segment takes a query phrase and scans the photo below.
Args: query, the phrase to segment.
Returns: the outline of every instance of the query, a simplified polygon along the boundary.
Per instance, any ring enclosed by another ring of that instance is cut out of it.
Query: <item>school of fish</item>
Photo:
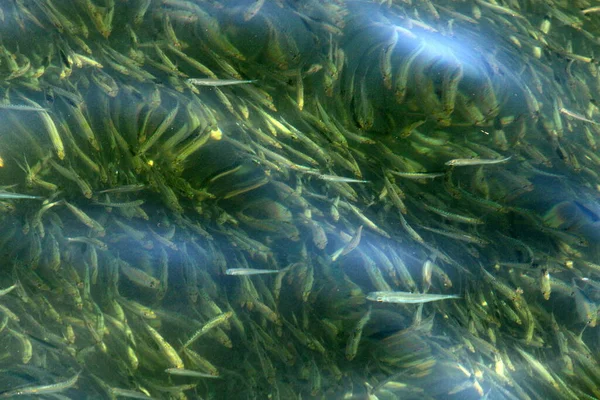
[[[600,102],[600,8],[591,0],[273,0],[11,0],[0,6],[0,398],[117,399],[600,399],[600,332],[597,327],[600,301]]]

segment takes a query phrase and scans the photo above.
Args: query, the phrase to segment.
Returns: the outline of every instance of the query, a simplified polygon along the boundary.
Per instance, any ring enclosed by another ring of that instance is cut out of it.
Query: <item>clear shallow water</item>
[[[83,2],[17,2],[3,8],[1,71],[3,95],[0,180],[8,193],[2,203],[2,288],[15,287],[1,298],[1,387],[5,396],[57,394],[70,397],[237,398],[580,398],[596,396],[598,210],[596,66],[598,15],[582,3],[571,9],[560,3],[503,4],[456,2],[377,4],[367,2],[293,3],[141,1]],[[366,299],[374,290],[456,294],[462,297],[419,305],[376,303]],[[255,81],[224,86],[194,86],[188,78],[230,79]],[[280,273],[245,277],[226,274],[232,268],[271,269]],[[177,376],[164,371],[173,366],[218,377]],[[15,199],[10,193],[33,195],[40,199]]]

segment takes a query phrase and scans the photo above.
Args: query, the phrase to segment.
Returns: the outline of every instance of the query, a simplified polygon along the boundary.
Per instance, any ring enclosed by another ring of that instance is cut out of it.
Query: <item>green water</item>
[[[600,381],[597,323],[599,258],[600,114],[597,105],[600,13],[591,2],[535,1],[342,1],[16,0],[0,5],[0,254],[0,397],[208,399],[501,399],[598,398]]]

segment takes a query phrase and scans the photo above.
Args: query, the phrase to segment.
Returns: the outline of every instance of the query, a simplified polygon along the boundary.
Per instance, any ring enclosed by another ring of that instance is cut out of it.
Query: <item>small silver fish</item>
[[[262,274],[275,274],[281,272],[280,270],[261,269],[245,268],[230,268],[232,269],[227,269],[225,272],[226,275],[239,276],[257,275]]]
[[[486,165],[490,165],[502,163],[509,161],[513,156],[509,156],[501,159],[482,159],[476,158],[468,159],[470,158],[462,159],[454,159],[446,162],[445,165],[452,166],[469,166]]]
[[[43,199],[43,197],[42,196],[38,196],[22,194],[4,191],[0,191],[0,199]]]
[[[367,183],[370,181],[365,180],[345,177],[336,175],[324,174],[321,173],[316,170],[307,170],[302,172],[304,172],[307,174],[316,176],[317,178],[322,180],[334,182],[357,183]]]
[[[0,109],[18,111],[23,111],[44,112],[50,112],[50,110],[46,108],[33,106],[16,104],[0,104]]]
[[[132,184],[130,185],[126,185],[107,189],[96,192],[96,193],[100,194],[105,193],[127,193],[131,192],[138,191],[145,189],[147,187],[143,184]]]
[[[367,300],[388,303],[417,304],[448,299],[456,299],[461,297],[458,295],[428,294],[415,293],[398,291],[379,291],[377,292],[371,292],[366,296]]]
[[[322,180],[334,182],[356,183],[365,183],[369,182],[367,180],[363,180],[332,175],[324,174],[320,174],[316,176]]]
[[[8,294],[17,287],[17,283],[14,284],[4,289],[0,289],[0,296],[3,296]]]
[[[201,378],[219,378],[219,376],[187,369],[179,368],[169,368],[164,371],[167,373],[173,375]]]
[[[256,82],[256,80],[245,80],[223,79],[199,78],[191,78],[186,81],[192,85],[201,86],[225,86],[241,84],[250,83]]]
[[[27,395],[43,395],[57,393],[64,391],[74,386],[78,379],[80,374],[79,371],[76,375],[69,379],[64,381],[50,384],[34,386],[28,386],[6,391],[0,394],[0,398],[6,398]]]
[[[589,119],[581,115],[569,110],[564,108],[564,107],[559,108],[559,112],[573,118],[578,120],[596,125],[599,125],[600,123],[597,122]]]

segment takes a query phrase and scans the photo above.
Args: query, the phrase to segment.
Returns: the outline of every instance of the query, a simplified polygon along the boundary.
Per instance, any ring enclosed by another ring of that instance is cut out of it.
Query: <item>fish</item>
[[[265,2],[265,0],[255,0],[253,5],[252,3],[246,10],[243,15],[244,19],[244,21],[248,22],[249,21],[257,15],[263,6]]]
[[[66,201],[62,199],[62,203],[66,205],[79,221],[93,230],[99,233],[105,233],[105,228],[97,221],[88,216],[87,214],[77,207]],[[53,204],[52,202],[48,204]]]
[[[148,324],[144,323],[146,329],[150,335],[154,340],[164,356],[169,362],[173,368],[184,368],[184,364],[183,361],[179,355],[169,342],[164,339],[157,331]]]
[[[440,294],[426,294],[396,291],[378,291],[368,293],[366,297],[367,300],[386,303],[416,304],[452,299],[458,299],[462,296],[453,294],[448,295]]]
[[[154,399],[154,398],[144,393],[137,391],[129,389],[112,387],[108,390],[111,396],[116,396],[134,399],[146,400],[150,400]]]
[[[444,176],[446,174],[443,172],[406,172],[391,170],[387,170],[393,175],[408,179],[415,180],[426,180],[439,178]]]
[[[437,229],[429,227],[422,226],[423,229],[448,237],[470,243],[478,244],[482,246],[489,244],[489,241],[480,237],[479,237],[458,231],[445,230]]]
[[[18,283],[16,283],[6,288],[2,289],[0,289],[0,297],[8,294],[14,290],[18,285]]]
[[[50,112],[50,109],[42,107],[31,105],[10,104],[6,104],[0,103],[0,109],[18,111],[22,111],[43,112]]]
[[[80,177],[78,173],[71,167],[64,167],[52,160],[49,160],[52,167],[64,177],[76,183],[79,187],[82,193],[85,197],[89,199],[92,197],[93,193],[91,186],[89,185],[87,181]]]
[[[547,269],[543,268],[541,271],[540,278],[540,286],[541,292],[545,300],[549,300],[550,298],[552,286],[551,283],[551,278],[549,273]]]
[[[596,125],[600,125],[600,123],[596,121],[591,120],[581,115],[567,109],[563,107],[559,108],[559,112],[575,119],[578,120]]]
[[[498,159],[481,159],[477,158],[469,159],[453,159],[446,162],[445,165],[454,167],[461,166],[470,166],[489,165],[493,165],[508,162],[513,156],[507,156],[509,157]]]
[[[527,19],[524,16],[508,7],[504,7],[499,5],[481,0],[476,0],[476,3],[487,8],[488,8],[497,13],[509,15],[509,16],[521,19]]]
[[[363,329],[367,324],[371,317],[373,307],[369,306],[367,311],[358,321],[351,332],[347,342],[345,355],[347,360],[351,361],[355,358],[358,351],[359,344],[361,340]]]
[[[49,137],[57,156],[62,161],[66,156],[64,143],[60,135],[57,127],[54,121],[48,112],[44,111],[40,111],[40,116],[43,124],[47,132]],[[25,102],[29,103],[30,106],[34,108],[39,109],[43,108],[33,101],[27,98],[23,97],[22,98]]]
[[[94,202],[93,204],[106,207],[115,208],[123,208],[136,207],[141,205],[145,203],[145,200],[139,199],[140,200],[135,200],[127,202],[121,203],[117,203],[109,202],[111,203],[103,202]]]
[[[216,376],[209,373],[205,373],[197,371],[181,368],[167,368],[169,369],[165,369],[165,372],[171,375],[183,376],[187,377],[198,378],[221,378],[218,376]]]
[[[51,384],[32,386],[28,386],[6,391],[0,394],[0,398],[8,398],[17,396],[38,395],[44,395],[62,392],[74,386],[77,382],[81,373],[82,372],[78,372],[77,374],[70,378],[64,381]]]
[[[45,198],[42,196],[31,195],[15,193],[6,191],[4,190],[0,190],[0,199],[27,199],[40,200]]]
[[[200,337],[205,334],[212,329],[213,329],[224,323],[228,320],[233,316],[233,311],[229,311],[218,315],[214,317],[205,323],[202,328],[197,331],[183,344],[182,348],[188,348],[192,344]],[[182,366],[177,368],[183,368],[183,364]]]
[[[595,13],[600,12],[600,6],[595,6],[591,7],[581,10],[581,13],[584,14]]]
[[[277,274],[283,271],[277,270],[256,269],[252,268],[230,268],[225,271],[225,275],[240,276],[256,275],[267,274]]]
[[[227,86],[243,84],[252,83],[257,82],[257,80],[248,80],[226,79],[199,78],[190,78],[186,80],[191,84],[198,86],[213,86],[217,87],[222,86]]]
[[[322,180],[327,181],[336,182],[357,183],[366,183],[370,181],[357,179],[338,176],[334,175],[322,174],[316,174],[317,177]]]
[[[127,278],[141,287],[145,287],[151,289],[159,289],[160,285],[160,281],[142,270],[131,266],[127,263],[123,261],[119,262],[120,270]]]
[[[169,112],[162,121],[156,128],[152,134],[148,139],[141,142],[139,147],[137,151],[138,156],[145,154],[167,131],[171,126],[175,119],[179,111],[180,107],[180,103],[178,102]]]
[[[555,380],[551,373],[538,359],[517,346],[516,349],[519,353],[526,361],[531,367],[534,370],[539,374],[539,376],[551,385],[558,390],[559,388],[558,382]]]
[[[588,297],[584,291],[577,287],[573,280],[573,286],[575,301],[577,315],[579,316],[579,320],[583,322],[591,327],[595,327],[597,323],[597,318],[598,306]]]
[[[457,222],[474,225],[479,225],[485,223],[481,218],[473,217],[466,216],[457,214],[431,206],[423,202],[422,206],[428,210],[445,218],[452,221]]]
[[[127,193],[139,191],[146,189],[146,185],[142,184],[130,184],[132,185],[127,185],[115,187],[113,187],[106,189],[95,192],[98,194],[113,193]]]
[[[341,252],[340,255],[343,256],[348,254],[353,251],[353,250],[359,246],[361,240],[362,234],[363,225],[360,225],[356,230],[350,241],[343,247]]]

